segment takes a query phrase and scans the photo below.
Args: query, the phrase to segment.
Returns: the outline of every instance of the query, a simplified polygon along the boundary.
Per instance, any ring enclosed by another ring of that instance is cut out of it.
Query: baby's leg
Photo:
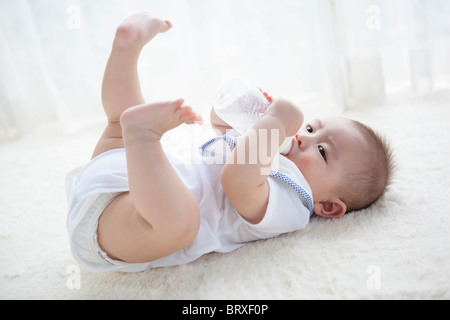
[[[182,249],[192,242],[198,231],[200,219],[197,201],[194,196],[180,179],[167,159],[161,146],[160,139],[165,132],[183,123],[191,124],[202,120],[190,107],[183,106],[183,100],[178,100],[173,102],[142,105],[130,108],[123,113],[121,119],[127,162],[130,192],[114,200],[112,204],[106,208],[99,221],[98,234],[98,240],[101,247],[110,257],[130,262],[146,262],[161,258]]]
[[[137,67],[138,58],[142,47],[158,33],[166,31],[171,27],[170,23],[151,18],[144,13],[127,18],[118,29],[112,52],[105,73],[102,91],[103,104],[108,120],[108,125],[94,152],[94,157],[111,149],[125,147],[126,151],[130,191],[118,197],[105,209],[100,218],[97,232],[99,245],[111,258],[131,262],[147,262],[166,256],[187,246],[197,234],[199,225],[199,209],[195,197],[179,178],[164,154],[160,141],[161,136],[167,131],[183,123],[193,123],[202,120],[190,107],[183,106],[183,100],[163,103],[145,104],[140,88]]]
[[[141,50],[145,45],[159,33],[165,32],[171,28],[170,22],[154,18],[145,13],[133,15],[124,20],[118,28],[116,34],[111,54],[107,64],[104,76],[102,88],[102,101],[104,110],[108,120],[108,124],[94,152],[94,157],[104,152],[109,150],[123,147],[122,134],[119,120],[123,111],[130,107],[145,103],[140,87],[138,71],[138,61]]]

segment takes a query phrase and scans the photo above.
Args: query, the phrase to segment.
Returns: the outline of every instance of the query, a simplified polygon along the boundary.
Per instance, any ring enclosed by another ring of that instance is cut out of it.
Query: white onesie
[[[263,220],[257,224],[251,224],[239,215],[224,194],[220,181],[221,172],[227,155],[235,146],[235,137],[225,136],[213,139],[201,147],[199,152],[192,152],[189,159],[166,155],[181,179],[192,192],[198,201],[201,219],[199,232],[193,242],[185,248],[166,257],[147,263],[127,263],[110,259],[100,248],[97,241],[98,219],[108,204],[121,193],[129,191],[125,149],[117,149],[106,152],[93,159],[85,166],[68,173],[66,189],[69,209],[68,220],[68,230],[72,253],[77,262],[88,269],[95,272],[110,271],[137,272],[152,268],[184,264],[197,259],[203,255],[212,252],[229,252],[238,248],[248,242],[272,237],[304,228],[308,224],[313,208],[313,201],[310,188],[300,171],[291,161],[280,155],[276,156],[272,172],[268,179],[270,192],[267,210]]]

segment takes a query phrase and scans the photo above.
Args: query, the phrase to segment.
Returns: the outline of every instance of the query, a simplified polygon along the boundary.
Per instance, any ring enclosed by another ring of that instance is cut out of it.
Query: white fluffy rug
[[[450,92],[441,92],[428,99],[397,99],[380,106],[354,112],[349,115],[385,132],[392,141],[398,164],[396,180],[383,199],[369,209],[334,220],[316,218],[302,231],[272,239],[252,243],[230,254],[210,254],[188,265],[152,270],[137,274],[124,274],[118,273],[94,274],[79,268],[71,256],[65,230],[66,208],[64,189],[64,175],[71,169],[84,163],[89,157],[102,128],[96,126],[77,134],[54,135],[49,133],[0,144],[0,299],[450,299],[450,210],[448,205],[450,192]]]

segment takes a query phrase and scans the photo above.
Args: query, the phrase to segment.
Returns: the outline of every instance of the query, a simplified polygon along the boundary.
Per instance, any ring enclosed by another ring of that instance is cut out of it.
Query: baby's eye
[[[319,152],[324,159],[325,161],[326,159],[326,154],[325,150],[322,146],[318,146],[318,148]]]
[[[312,127],[309,125],[307,125],[305,129],[307,130],[305,131],[308,131],[310,133],[314,132],[313,131]]]

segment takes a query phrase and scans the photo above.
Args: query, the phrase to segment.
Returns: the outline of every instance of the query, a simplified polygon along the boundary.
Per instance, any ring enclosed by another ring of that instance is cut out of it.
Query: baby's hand
[[[299,131],[302,124],[304,120],[304,116],[301,110],[295,105],[289,101],[281,98],[277,98],[273,100],[271,105],[266,112],[265,116],[271,117],[276,120],[280,121],[284,127],[286,131],[286,137],[293,136]]]
[[[270,103],[274,102],[273,101],[273,99],[267,92],[263,91],[260,87],[259,89],[261,92]]]

